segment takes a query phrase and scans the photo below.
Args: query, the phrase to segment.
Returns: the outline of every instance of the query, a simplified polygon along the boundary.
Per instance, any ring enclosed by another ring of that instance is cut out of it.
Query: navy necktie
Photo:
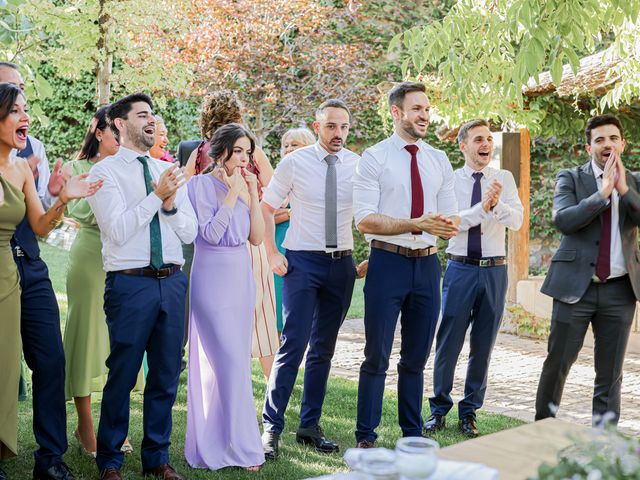
[[[481,235],[481,224],[468,229],[468,246],[467,253],[468,257],[477,258],[482,258]],[[470,206],[472,207],[481,201],[482,190],[481,189],[481,180],[483,176],[483,172],[477,172],[472,174],[475,181],[473,187]]]

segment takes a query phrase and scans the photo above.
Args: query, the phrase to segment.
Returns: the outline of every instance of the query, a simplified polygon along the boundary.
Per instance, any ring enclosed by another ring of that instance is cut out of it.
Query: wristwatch
[[[162,207],[161,210],[164,215],[170,216],[174,215],[178,212],[178,208],[174,205],[172,209],[168,210],[167,210]]]

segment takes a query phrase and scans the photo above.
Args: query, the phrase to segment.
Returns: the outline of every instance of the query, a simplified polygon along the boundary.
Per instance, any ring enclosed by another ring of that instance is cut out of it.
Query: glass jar
[[[356,471],[367,475],[370,480],[399,480],[398,470],[396,464],[396,455],[393,451],[384,449],[373,449],[371,450],[365,450],[360,453],[357,464]]]
[[[426,480],[434,473],[437,467],[437,460],[436,452],[439,447],[438,443],[430,439],[419,437],[405,437],[398,440],[396,444],[396,467],[402,479],[413,480]]]

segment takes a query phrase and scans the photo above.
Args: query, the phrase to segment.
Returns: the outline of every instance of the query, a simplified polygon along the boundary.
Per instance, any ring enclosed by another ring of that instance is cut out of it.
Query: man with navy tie
[[[296,378],[300,364],[307,349],[300,420],[296,436],[297,443],[310,445],[320,452],[329,453],[338,452],[338,445],[326,439],[319,423],[332,359],[339,329],[350,305],[356,274],[352,253],[353,246],[352,227],[352,179],[358,156],[344,147],[351,122],[351,113],[344,101],[332,99],[324,102],[317,108],[314,128],[318,136],[318,142],[290,153],[278,165],[262,199],[262,208],[266,225],[265,244],[272,270],[283,277],[283,303],[284,321],[280,347],[276,354],[268,385],[262,417],[264,427],[263,442],[266,459],[275,459],[278,454],[279,439],[284,427],[284,415]],[[286,257],[279,252],[274,241],[274,214],[288,196],[291,206],[291,223],[283,243],[287,251]]]
[[[90,177],[104,181],[100,196],[91,197],[89,202],[101,231],[103,264],[106,272],[104,307],[110,342],[110,353],[106,362],[109,372],[102,399],[97,441],[97,463],[101,480],[120,480],[124,456],[120,449],[128,433],[130,393],[134,386],[146,351],[149,368],[144,393],[144,417],[141,455],[143,475],[169,480],[184,479],[169,464],[169,450],[171,430],[171,412],[176,397],[181,366],[185,300],[187,280],[180,268],[183,263],[182,243],[191,243],[197,234],[197,221],[176,166],[150,157],[148,151],[154,145],[155,122],[151,98],[144,94],[132,94],[112,104],[109,111],[110,126],[118,136],[120,147],[118,153],[101,161],[92,167]]]
[[[46,264],[41,257],[37,238],[25,217],[17,227],[11,241],[13,255],[20,275],[21,297],[21,334],[25,359],[28,366],[32,371],[33,419],[34,436],[39,447],[34,455],[35,459],[33,478],[39,480],[73,480],[73,476],[62,457],[68,447],[66,424],[66,405],[64,392],[65,362],[60,325],[59,309]],[[64,185],[61,170],[61,160],[57,163],[51,176],[44,146],[38,139],[28,135],[27,148],[15,154],[26,159],[33,172],[39,197],[45,209],[53,204]],[[25,84],[16,64],[0,61],[0,82],[12,83],[24,91]]]
[[[470,350],[463,398],[458,405],[459,427],[465,435],[474,437],[479,434],[476,424],[476,411],[482,406],[486,390],[489,362],[503,314],[508,281],[505,254],[505,229],[518,230],[523,222],[523,208],[513,176],[508,170],[490,168],[489,164],[493,151],[493,136],[486,120],[475,120],[461,126],[457,139],[466,164],[455,172],[455,189],[461,217],[460,233],[451,239],[446,251],[448,260],[443,282],[442,301],[442,318],[437,335],[433,382],[434,394],[430,399],[431,416],[425,425],[425,433],[430,434],[445,427],[445,417],[453,405],[451,393],[456,365],[467,331],[470,327]]]
[[[619,419],[624,356],[636,308],[636,301],[640,299],[640,252],[638,248],[638,227],[640,223],[640,176],[625,169],[622,160],[625,144],[623,126],[614,115],[602,115],[589,119],[586,129],[586,150],[590,157],[587,163],[558,172],[553,204],[553,221],[562,235],[560,246],[553,258],[541,292],[554,298],[547,356],[543,365],[536,397],[536,420],[555,416],[560,403],[566,378],[581,349],[589,324],[593,329],[595,378],[592,406],[592,420],[594,425],[605,423],[617,424]]]
[[[356,225],[371,244],[371,252],[364,290],[365,302],[365,359],[360,369],[356,439],[360,448],[373,448],[377,435],[374,431],[380,423],[385,379],[399,313],[402,327],[401,352],[398,367],[398,394],[399,422],[403,436],[420,436],[422,432],[423,371],[432,345],[440,307],[440,286],[441,268],[436,253],[436,237],[448,239],[458,233],[458,207],[455,194],[453,169],[444,152],[437,150],[423,141],[429,124],[430,105],[423,83],[403,82],[394,87],[389,94],[388,101],[395,132],[392,136],[365,151],[354,175],[354,208]]]

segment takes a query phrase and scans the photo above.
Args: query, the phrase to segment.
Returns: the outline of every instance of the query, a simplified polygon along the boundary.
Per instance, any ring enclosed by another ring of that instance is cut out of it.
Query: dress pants
[[[482,406],[487,386],[488,369],[492,350],[496,339],[503,314],[507,287],[507,265],[483,267],[453,261],[449,261],[444,275],[442,299],[442,319],[436,336],[436,354],[434,368],[434,396],[429,399],[431,414],[446,416],[454,404],[450,395],[453,385],[455,370],[468,328],[471,324],[470,339],[470,350],[465,381],[464,396],[458,407],[458,414],[460,419],[470,416],[475,417],[475,411]]]
[[[594,360],[596,373],[592,405],[593,425],[598,425],[603,421],[617,425],[620,414],[620,403],[624,356],[636,306],[636,299],[629,279],[627,275],[623,278],[602,284],[591,283],[583,297],[576,304],[569,304],[554,299],[550,334],[548,342],[548,354],[543,366],[536,396],[536,410],[535,421],[554,416],[559,406],[567,376],[581,349],[589,324],[591,324],[594,336]]]
[[[268,385],[262,417],[265,431],[280,433],[284,427],[284,416],[302,359],[308,346],[304,376],[304,383],[300,416],[300,427],[305,428],[319,424],[332,359],[339,329],[343,322],[350,304],[356,273],[352,256],[336,259],[311,252],[287,250],[288,271],[283,280],[283,308],[284,322],[280,346],[275,357]]]
[[[66,409],[64,389],[65,369],[65,361],[60,326],[60,316],[56,299],[45,262],[41,258],[31,259],[26,256],[16,256],[14,251],[14,258],[20,275],[21,295],[21,333],[25,360],[32,373],[33,403],[33,431],[39,448],[35,453],[35,466],[38,471],[45,471],[52,466],[62,462],[62,457],[68,447],[66,431]]]
[[[183,273],[180,271],[162,279],[108,272],[105,284],[105,311],[110,341],[110,354],[106,363],[109,370],[108,379],[103,391],[100,420],[97,438],[97,465],[101,471],[107,468],[121,468],[124,456],[120,449],[128,433],[130,406],[130,392],[134,387],[146,350],[149,369],[144,390],[143,423],[144,434],[141,451],[142,465],[144,469],[154,468],[169,461],[168,451],[172,426],[171,412],[176,396],[179,381],[184,324],[184,310],[187,281]]]
[[[365,303],[365,359],[360,368],[356,433],[356,441],[374,441],[377,437],[375,430],[380,423],[385,382],[398,316],[401,312],[401,348],[398,369],[398,406],[399,422],[403,436],[420,436],[422,431],[423,372],[433,341],[440,308],[440,286],[441,268],[437,255],[409,258],[402,255],[372,248],[364,289]]]

